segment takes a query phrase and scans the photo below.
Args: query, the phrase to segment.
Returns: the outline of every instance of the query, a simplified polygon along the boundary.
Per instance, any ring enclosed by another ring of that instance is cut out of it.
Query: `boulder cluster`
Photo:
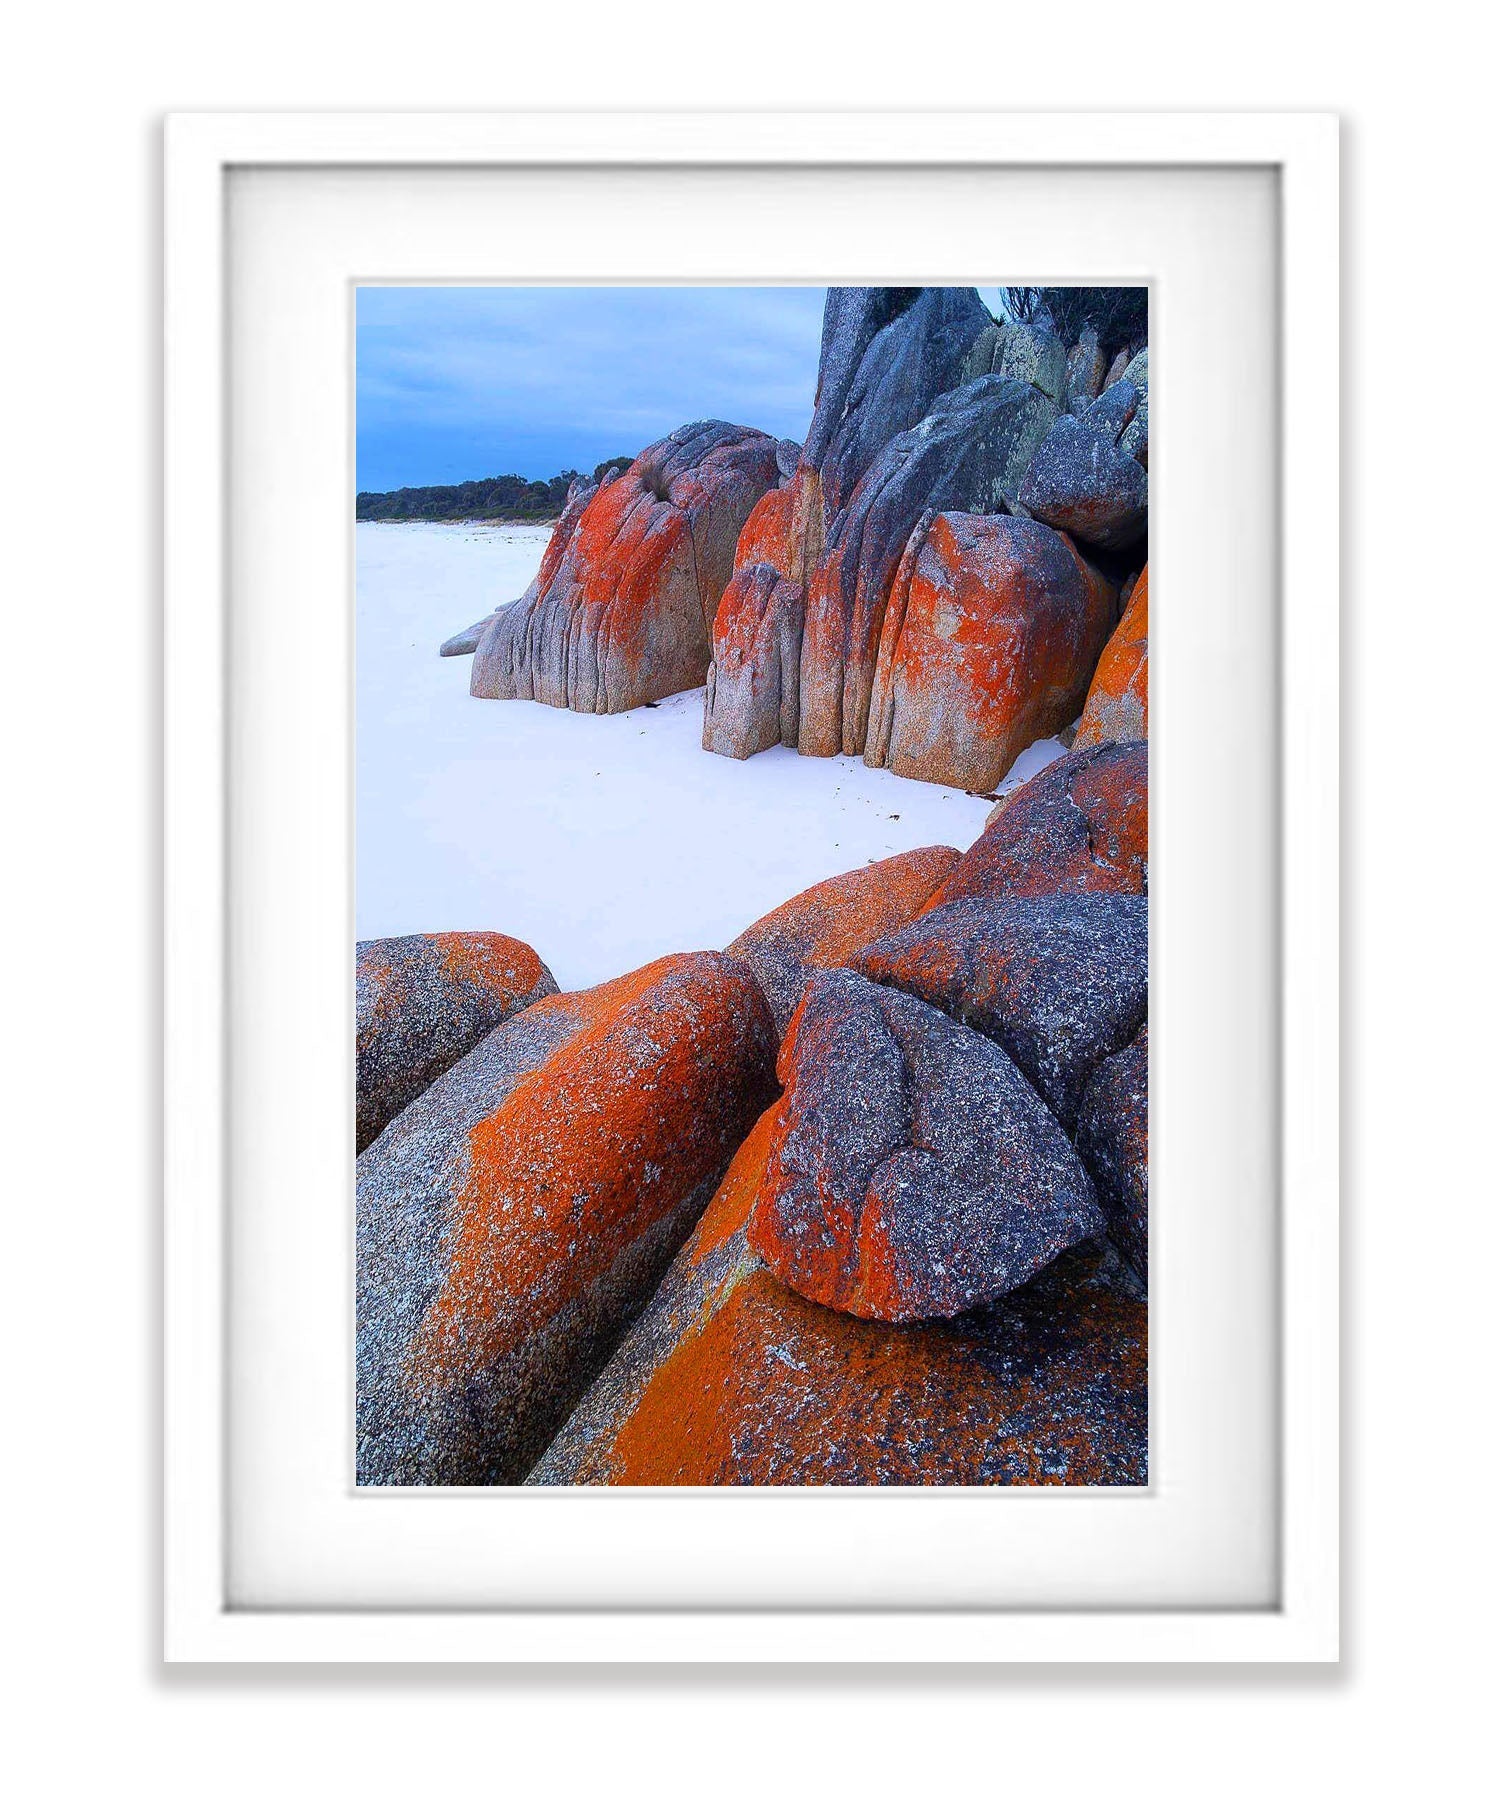
[[[974,288],[830,288],[811,425],[802,445],[716,420],[686,425],[595,486],[575,484],[530,590],[441,646],[443,655],[475,654],[470,690],[478,697],[531,699],[586,712],[616,712],[702,685],[704,748],[740,759],[780,744],[812,756],[853,755],[900,774],[986,793],[1000,784],[1027,745],[1070,729],[1103,681],[1091,729],[1144,737],[1144,693],[1130,679],[1144,652],[1149,353],[1144,344],[1123,347],[1109,365],[1091,326],[1070,346],[1043,323],[994,318]],[[1121,619],[1132,585],[1143,586],[1138,616]]]
[[[721,950],[673,955],[589,991],[561,994],[536,956],[507,938],[415,938],[359,946],[359,1133],[407,1091],[356,1159],[357,1477],[362,1484],[1142,1483],[1146,1480],[1147,1083],[1146,744],[1105,741],[1057,759],[997,809],[971,850],[920,849],[834,877],[783,904]]]
[[[1091,328],[1069,346],[1040,323],[994,320],[974,289],[830,289],[812,424],[801,446],[718,421],[687,425],[596,485],[574,487],[529,592],[442,646],[474,657],[472,693],[609,713],[703,684],[705,748],[739,758],[780,744],[987,793],[1028,745],[1055,734],[1072,747],[998,802],[971,849],[921,848],[835,877],[789,899],[723,948],[673,955],[583,993],[562,993],[533,950],[499,934],[453,934],[360,944],[357,965],[357,1478],[361,1484],[1142,1484],[1147,1478],[1148,1073],[1147,350],[1131,344],[1107,361]]]

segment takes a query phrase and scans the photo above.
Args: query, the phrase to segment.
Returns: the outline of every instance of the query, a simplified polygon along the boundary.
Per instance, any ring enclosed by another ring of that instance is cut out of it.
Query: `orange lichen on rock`
[[[767,1007],[748,969],[726,955],[705,953],[666,958],[588,995],[545,1002],[525,1023],[533,1038],[559,1024],[559,1039],[537,1060],[495,1083],[496,1104],[459,1064],[447,1109],[438,1090],[410,1133],[359,1172],[376,1247],[383,1233],[415,1233],[411,1255],[422,1267],[422,1304],[393,1312],[372,1294],[360,1396],[367,1409],[362,1480],[480,1482],[518,1479],[654,1286],[657,1275],[696,1220],[734,1150],[773,1093],[774,1035]]]
[[[818,471],[804,466],[782,485],[766,493],[751,512],[739,536],[735,554],[736,573],[759,563],[770,565],[782,578],[805,585],[808,572],[823,554],[824,526],[823,503]]]
[[[864,760],[906,776],[982,792],[1000,783],[1021,751],[1076,719],[1094,669],[1115,619],[1115,589],[1079,553],[1066,535],[1024,518],[945,512],[914,533],[899,568],[884,615]]]
[[[1123,742],[1144,740],[1148,735],[1148,571],[1142,568],[1120,622],[1101,655],[1088,695],[1073,747],[1079,749],[1108,741]]]
[[[864,1317],[896,1321],[954,1316],[1022,1285],[1063,1251],[1105,1229],[1089,1177],[1056,1119],[1001,1045],[913,996],[873,983],[851,970],[814,974],[781,1047],[777,1070],[784,1087],[767,1165],[750,1220],[747,1241],[779,1278],[813,1301]]]
[[[457,1197],[447,1283],[425,1318],[411,1356],[426,1378],[465,1378],[501,1356],[604,1273],[628,1239],[717,1174],[742,1132],[748,1100],[765,1098],[763,1018],[739,975],[702,982],[686,965],[693,959],[672,957],[619,984],[608,1006],[469,1134],[469,1179]],[[758,1050],[762,1080],[730,1107],[732,1126],[728,1131],[717,1091],[721,1075]]]
[[[1054,760],[1019,788],[1003,810],[996,809],[979,840],[967,851],[926,907],[926,911],[963,897],[1017,898],[1061,892],[1146,892],[1148,875],[1148,757],[1146,743],[1095,745]]]
[[[641,453],[627,471],[593,491],[559,553],[522,600],[495,616],[479,642],[470,689],[478,697],[534,699],[584,712],[614,713],[697,686],[705,679],[714,617],[733,568],[737,539],[753,507],[777,481],[776,441],[759,432],[713,420],[684,427]]]
[[[950,846],[932,846],[899,854],[831,878],[793,897],[747,928],[726,948],[750,965],[768,999],[779,1032],[784,1032],[811,970],[842,966],[872,942],[917,916],[959,859],[960,853]]]
[[[806,595],[801,584],[782,578],[769,563],[757,562],[735,573],[720,603],[713,639],[713,659],[707,671],[702,748],[741,760],[780,743],[794,748],[798,740],[800,697],[800,659]]]
[[[536,1467],[531,1482],[622,1485],[1137,1484],[1146,1481],[1146,1308],[1095,1250],[1072,1252],[1006,1301],[943,1324],[893,1325],[852,1318],[801,1298],[769,1274],[746,1242],[744,1224],[773,1144],[769,1119],[763,1119],[737,1155],[712,1206],[672,1267],[653,1302]]]
[[[702,744],[707,751],[742,759],[778,744],[797,747],[800,721],[800,656],[804,629],[806,575],[823,551],[823,513],[818,471],[804,467],[758,502],[739,536],[734,573],[720,600],[712,631],[712,658],[707,673]]]

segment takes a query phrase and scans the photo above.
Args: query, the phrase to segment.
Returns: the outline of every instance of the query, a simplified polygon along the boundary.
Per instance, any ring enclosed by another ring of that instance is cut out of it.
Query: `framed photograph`
[[[1336,121],[1313,115],[176,115],[167,132],[167,1038],[165,1655],[183,1661],[1331,1661],[1338,1656],[1338,190]]]

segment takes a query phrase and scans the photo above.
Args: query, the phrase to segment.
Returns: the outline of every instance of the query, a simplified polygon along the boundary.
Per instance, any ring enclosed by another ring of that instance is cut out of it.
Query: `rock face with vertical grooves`
[[[747,967],[720,953],[671,956],[592,991],[543,1000],[495,1031],[413,1102],[358,1161],[356,1187],[357,1480],[362,1484],[483,1485],[517,1481],[524,1475],[643,1306],[711,1195],[731,1156],[774,1093],[775,1032],[764,997]]]
[[[1143,1484],[1147,1479],[1146,1305],[1103,1252],[1092,1246],[1066,1252],[1037,1278],[996,1303],[949,1321],[902,1325],[859,1319],[803,1299],[771,1275],[746,1240],[746,1220],[765,1177],[775,1111],[759,1122],[649,1307],[529,1476],[532,1484],[650,1485]]]
[[[734,575],[720,603],[713,638],[713,656],[707,673],[702,740],[703,749],[742,760],[779,744],[796,747],[800,716],[800,664],[806,593],[801,583],[782,578],[768,562],[754,562]]]
[[[1104,1229],[1090,1179],[1058,1123],[1000,1045],[908,995],[873,984],[850,970],[814,973],[782,1046],[777,1072],[785,1088],[748,1233],[750,1245],[780,1279],[807,1298],[856,1316],[896,1321],[953,1316],[1019,1287],[1067,1249]]]
[[[814,415],[803,451],[803,464],[819,472],[824,501],[830,515],[846,506],[860,480],[889,441],[926,417],[940,396],[965,381],[964,369],[974,342],[992,324],[988,310],[973,288],[831,289],[827,296]]]
[[[712,656],[707,675],[702,743],[706,750],[741,759],[778,744],[797,747],[800,715],[800,664],[807,572],[822,557],[823,509],[818,471],[795,466],[779,487],[768,492],[756,506],[739,535],[734,574],[719,603],[712,635]]]
[[[479,697],[533,699],[583,712],[615,713],[700,685],[706,677],[714,616],[730,577],[739,533],[757,502],[777,481],[777,441],[762,433],[716,420],[685,426],[646,450],[620,477],[602,485],[582,506],[565,543],[560,525],[529,596],[492,618],[476,651],[470,691]]]
[[[356,1151],[364,1151],[393,1117],[496,1026],[534,1002],[558,991],[553,976],[528,944],[496,932],[451,932],[362,941],[356,945],[355,972],[356,1042]]]
[[[1013,498],[1032,455],[1057,415],[1053,403],[1022,382],[992,375],[943,395],[919,424],[893,438],[879,454],[829,528],[824,554],[808,585],[801,667],[800,752],[813,755],[860,754],[864,749],[874,675],[887,602],[907,542],[924,514],[947,510],[980,513],[999,511]]]
[[[1101,1061],[1124,1048],[1145,1023],[1148,1001],[1148,902],[1144,896],[1109,893],[1072,893],[1017,900],[964,899],[948,903],[887,934],[851,959],[851,967],[874,982],[898,988],[1000,1043],[1068,1131],[1075,1127],[1083,1090]]]
[[[959,859],[959,851],[948,846],[933,846],[899,854],[831,878],[791,898],[746,929],[727,948],[753,970],[770,1005],[779,1035],[784,1033],[813,970],[844,965],[869,944],[915,917]]]
[[[1145,744],[1109,744],[1073,751],[1049,764],[994,810],[982,836],[964,855],[929,904],[929,910],[964,897],[1019,898],[1058,892],[1146,893],[1148,876],[1148,755]]]
[[[1120,622],[1103,651],[1091,683],[1073,747],[1079,749],[1106,742],[1142,741],[1148,737],[1148,675],[1149,671],[1148,570],[1143,568],[1132,590]]]
[[[863,760],[898,774],[982,792],[999,785],[1022,750],[1077,720],[1100,653],[1115,621],[1115,589],[1062,534],[1030,519],[945,512],[911,534],[885,611]]]

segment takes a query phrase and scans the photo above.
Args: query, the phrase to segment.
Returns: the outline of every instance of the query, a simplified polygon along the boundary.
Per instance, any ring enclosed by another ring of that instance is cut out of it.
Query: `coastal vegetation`
[[[401,488],[385,492],[361,491],[356,496],[356,520],[362,522],[389,521],[454,521],[478,519],[501,521],[530,522],[555,519],[562,512],[570,486],[582,476],[579,470],[566,470],[543,482],[515,474],[492,476],[456,484]],[[597,484],[608,471],[628,469],[632,458],[620,455],[596,466],[591,479]]]

